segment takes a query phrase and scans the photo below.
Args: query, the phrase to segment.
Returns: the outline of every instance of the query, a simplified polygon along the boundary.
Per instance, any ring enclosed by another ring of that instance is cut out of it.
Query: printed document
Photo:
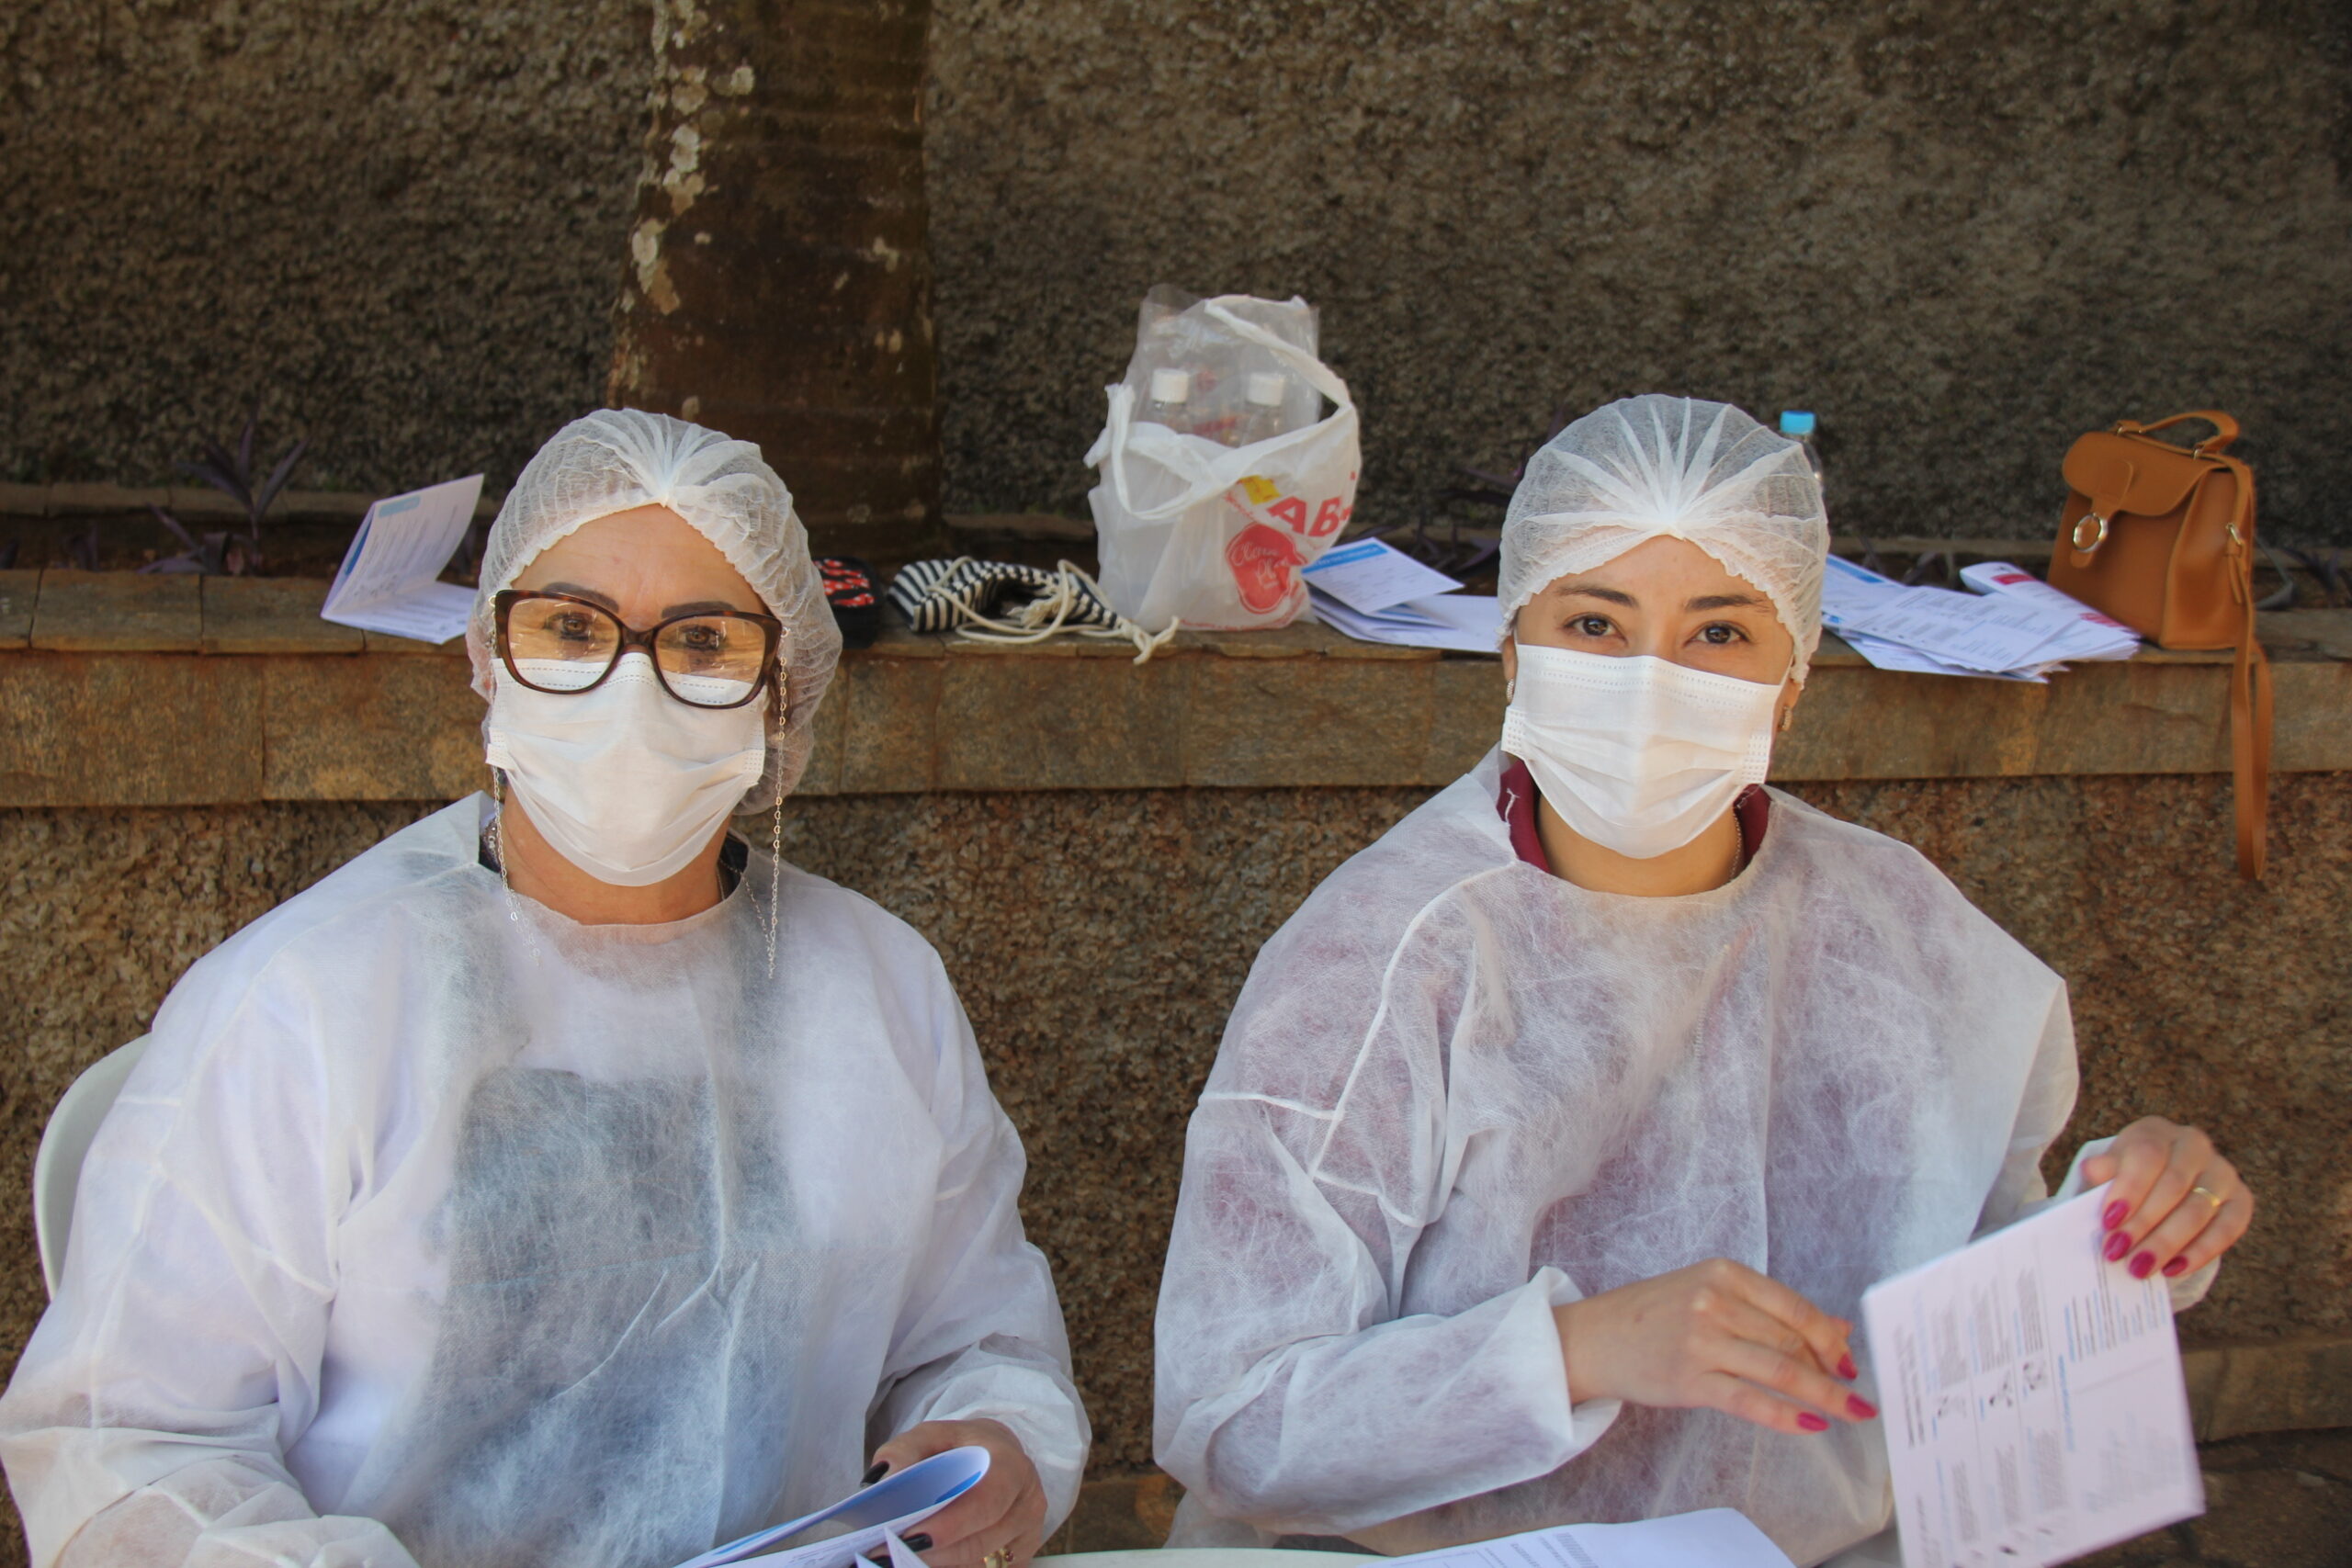
[[[1398,1559],[1395,1562],[1435,1568],[1792,1568],[1788,1557],[1745,1516],[1726,1507],[1644,1521],[1612,1525],[1567,1525]]]
[[[1442,593],[1396,604],[1375,613],[1361,613],[1312,584],[1309,597],[1313,616],[1355,640],[1484,654],[1498,652],[1501,626],[1498,600],[1493,595]]]
[[[677,1568],[729,1568],[735,1564],[759,1563],[773,1568],[852,1568],[861,1561],[879,1568],[923,1568],[920,1559],[904,1546],[903,1535],[978,1483],[989,1468],[987,1450],[976,1446],[955,1449],[925,1459],[864,1488],[822,1511],[769,1528],[688,1560]],[[798,1536],[820,1535],[814,1541],[791,1544]]]
[[[376,502],[366,514],[324,602],[321,618],[338,624],[433,643],[444,642],[463,633],[475,595],[473,590],[436,581],[469,527],[483,479],[478,475]]]
[[[2103,1258],[2105,1186],[2005,1228],[1939,1260],[1874,1285],[1862,1297],[1862,1315],[1878,1386],[1905,1568],[2034,1567],[2060,1562],[2203,1512],[2203,1495],[2166,1282],[2160,1275],[2143,1280]]]
[[[1356,612],[1371,615],[1405,603],[1446,593],[1464,585],[1375,538],[1366,538],[1331,549],[1302,570],[1302,576],[1312,587]]]

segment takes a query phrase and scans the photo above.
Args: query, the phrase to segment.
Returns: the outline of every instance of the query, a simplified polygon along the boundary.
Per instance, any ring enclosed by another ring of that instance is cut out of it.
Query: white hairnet
[[[837,663],[842,642],[788,491],[755,445],[673,418],[635,410],[605,410],[571,422],[541,447],[521,474],[491,528],[467,641],[476,691],[489,700],[495,656],[492,597],[510,585],[538,554],[587,522],[642,506],[662,504],[678,514],[718,547],[786,627],[779,659],[785,709],[769,708],[766,766],[738,808],[742,813],[763,809],[796,785],[808,760],[815,715]]]
[[[1766,594],[1795,642],[1794,677],[1803,682],[1820,636],[1820,592],[1830,537],[1820,492],[1801,444],[1767,430],[1736,406],[1649,393],[1606,405],[1568,425],[1532,457],[1510,504],[1501,540],[1498,592],[1506,627],[1518,609],[1556,579],[1600,565],[1655,537],[1686,539]]]

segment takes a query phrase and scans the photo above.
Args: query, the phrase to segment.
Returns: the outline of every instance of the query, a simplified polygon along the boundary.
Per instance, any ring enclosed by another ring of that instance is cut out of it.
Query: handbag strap
[[[2113,428],[2118,434],[2148,434],[2187,422],[2197,421],[2212,424],[2216,434],[2190,447],[2192,457],[2215,457],[2240,435],[2240,426],[2233,417],[2222,411],[2205,410],[2178,413],[2153,423],[2143,423],[2127,420],[2119,421]]]
[[[2238,870],[2245,878],[2260,880],[2267,866],[2267,814],[2273,728],[2272,671],[2258,638],[2257,611],[2251,582],[2255,481],[2248,467],[2235,458],[2219,457],[2237,480],[2237,505],[2228,528],[2228,554],[2231,588],[2243,614],[2232,672],[2229,707]]]

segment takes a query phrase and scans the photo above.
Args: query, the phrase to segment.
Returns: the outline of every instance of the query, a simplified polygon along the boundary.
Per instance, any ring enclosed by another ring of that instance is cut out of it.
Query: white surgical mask
[[[1655,657],[1611,657],[1520,642],[1517,646],[1517,675],[1503,728],[1503,749],[1525,762],[1545,800],[1577,834],[1630,859],[1652,859],[1690,842],[1726,810],[1744,788],[1762,782],[1769,767],[1779,686],[1695,671]]]
[[[495,666],[485,760],[504,772],[510,787],[541,836],[575,865],[608,885],[647,886],[674,874],[691,862],[761,775],[765,757],[765,702],[725,709],[696,708],[664,693],[648,656],[632,649],[599,687],[578,694],[535,692]]]

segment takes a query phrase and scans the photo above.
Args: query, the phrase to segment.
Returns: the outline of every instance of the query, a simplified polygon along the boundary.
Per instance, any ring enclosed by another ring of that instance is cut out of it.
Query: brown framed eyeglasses
[[[700,708],[729,710],[755,700],[776,678],[777,654],[785,635],[782,622],[767,615],[734,610],[709,610],[677,615],[643,629],[628,626],[609,607],[562,592],[506,589],[493,595],[496,653],[507,671],[519,684],[542,693],[574,694],[593,690],[607,679],[629,649],[645,651],[664,691],[675,700]]]

